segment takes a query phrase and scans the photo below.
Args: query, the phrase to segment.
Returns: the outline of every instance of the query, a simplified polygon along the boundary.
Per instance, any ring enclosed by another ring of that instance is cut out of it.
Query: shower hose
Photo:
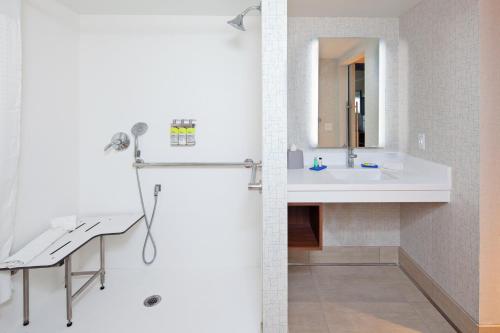
[[[144,200],[140,178],[138,168],[136,168],[136,176],[139,194],[142,208],[147,229],[147,233],[144,242],[142,252],[142,259],[145,264],[148,265],[152,264],[155,260],[157,255],[157,249],[155,241],[151,232],[152,226],[154,219],[157,205],[158,197],[158,192],[161,190],[160,185],[155,185],[154,198],[154,204],[152,213],[150,218],[148,218],[145,206]],[[146,257],[146,249],[149,242],[151,243],[153,252],[151,259],[148,260]]]

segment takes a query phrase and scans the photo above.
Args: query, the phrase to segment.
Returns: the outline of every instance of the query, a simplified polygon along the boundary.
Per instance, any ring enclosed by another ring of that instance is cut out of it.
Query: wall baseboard
[[[451,296],[438,285],[404,250],[399,248],[399,263],[400,267],[447,319],[462,333],[500,333],[500,325],[480,325],[458,304],[453,300]]]
[[[303,264],[307,265],[322,264],[397,264],[398,260],[399,246],[329,246],[331,247],[324,246],[322,251],[313,251],[289,249],[288,252],[288,262],[291,264]]]

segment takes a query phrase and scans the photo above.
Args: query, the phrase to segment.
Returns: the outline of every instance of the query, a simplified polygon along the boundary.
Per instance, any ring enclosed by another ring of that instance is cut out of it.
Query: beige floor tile
[[[415,312],[419,314],[419,315],[427,320],[441,322],[446,322],[446,320],[436,308],[428,301],[423,301],[425,302],[413,302],[409,304],[415,309]]]
[[[456,332],[398,267],[384,266],[371,267],[367,266],[358,267],[350,266],[318,266],[314,267],[291,268],[289,296],[296,301],[290,303],[290,332],[312,333],[325,332],[325,323],[331,333],[454,333]],[[316,296],[309,289],[316,288]],[[313,301],[305,302],[299,302],[304,299]],[[318,321],[312,325],[311,321]]]
[[[398,289],[385,285],[377,283],[372,283],[365,281],[358,281],[354,280],[347,283],[335,286],[331,289],[318,289],[318,295],[323,302],[388,302],[400,302],[398,303],[406,302],[406,298]]]
[[[395,312],[388,312],[372,311],[376,308],[371,308],[371,311],[361,311],[356,313],[351,311],[343,312],[338,312],[331,315],[325,314],[327,318],[327,322],[331,332],[341,331],[342,330],[346,332],[369,333],[381,332],[382,333],[413,332],[429,333],[426,326],[423,321],[412,313],[405,313],[398,310]]]
[[[353,330],[355,327],[355,318],[353,315],[353,311],[351,311],[348,305],[337,304],[333,303],[323,303],[323,307],[324,315],[330,331],[335,332],[342,329],[348,332]]]
[[[290,327],[289,325],[289,333],[329,333],[329,332],[328,328],[320,329],[311,329],[305,328],[298,326],[291,325]],[[351,332],[337,332],[340,333],[353,333]]]
[[[427,301],[428,302],[423,302],[411,303],[411,304],[420,317],[426,324],[431,332],[442,333],[452,333],[457,332],[431,303]]]
[[[318,333],[323,332],[327,333],[329,332],[327,324],[323,313],[321,304],[312,302],[294,302],[289,304],[289,327],[290,332],[300,332],[307,333],[305,332]]]
[[[421,302],[425,303],[429,301],[427,299],[425,296],[413,283],[408,280],[408,282],[406,283],[397,283],[392,286],[397,289],[405,298],[407,302]]]
[[[424,329],[425,327],[418,316],[410,305],[406,303],[361,303],[324,303],[323,308],[325,312],[325,317],[329,327],[332,332],[341,328],[348,332],[371,332],[376,329],[382,331],[388,327],[397,327],[400,332],[404,328],[414,329],[419,328]]]
[[[429,330],[429,333],[457,333],[457,332],[449,323],[425,322]]]
[[[342,313],[354,315],[379,316],[403,315],[410,316],[415,319],[419,317],[418,313],[413,306],[414,305],[404,302],[344,302],[346,303],[338,302],[333,303],[322,303],[323,309],[327,318],[334,316],[338,313]]]
[[[308,288],[297,288],[289,289],[288,295],[288,299],[289,303],[299,302],[315,302],[319,303],[321,299],[320,298],[317,291],[314,287],[309,287],[311,288],[306,287]]]
[[[376,318],[366,322],[366,325],[362,328],[371,327],[367,332],[376,333],[430,333],[425,325],[421,320],[412,318],[402,317],[398,317],[386,319]]]
[[[312,276],[311,269],[306,266],[293,266],[289,268],[288,282],[289,286],[288,298],[289,302],[319,302],[320,300],[317,290],[315,282]]]
[[[344,266],[311,266],[311,271],[317,283],[319,288],[324,288],[329,289],[346,283],[352,281],[364,281],[368,283],[376,282],[380,284],[405,283],[412,285],[411,281],[395,266]]]
[[[299,288],[309,286],[315,286],[315,284],[310,267],[304,266],[293,266],[289,268],[288,277],[288,283],[294,287]]]

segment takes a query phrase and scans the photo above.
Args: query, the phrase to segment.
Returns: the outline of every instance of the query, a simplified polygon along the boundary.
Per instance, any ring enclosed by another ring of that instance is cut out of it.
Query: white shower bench
[[[12,271],[23,270],[23,326],[29,325],[29,269],[47,268],[56,266],[65,265],[66,306],[67,314],[67,325],[69,328],[72,324],[72,301],[78,296],[98,277],[100,277],[101,286],[101,290],[104,289],[105,271],[104,236],[122,234],[126,232],[143,218],[143,214],[134,214],[130,215],[124,215],[80,218],[76,229],[65,234],[55,242],[49,246],[29,262],[15,266],[4,267],[0,266],[0,271],[8,270]],[[100,268],[95,271],[88,271],[72,272],[71,265],[71,256],[77,251],[90,241],[97,237],[100,239]],[[72,276],[82,276],[83,274],[92,276],[73,295],[72,288]]]

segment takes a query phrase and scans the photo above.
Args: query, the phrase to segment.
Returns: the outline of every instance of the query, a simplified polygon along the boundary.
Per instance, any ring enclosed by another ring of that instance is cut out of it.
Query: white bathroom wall
[[[23,72],[22,112],[21,127],[21,153],[19,175],[19,187],[16,217],[14,252],[49,226],[50,218],[58,216],[78,213],[78,103],[77,92],[78,30],[78,16],[53,0],[23,0],[22,5]]]
[[[402,82],[400,93],[402,104],[401,112],[408,120],[408,130],[407,134],[408,152],[412,155],[452,167],[453,186],[450,204],[401,204],[401,246],[416,263],[476,321],[479,319],[480,195],[480,73],[479,0],[424,0],[400,19],[401,42],[405,49],[402,55]],[[419,149],[417,138],[419,133],[426,133],[426,150]]]
[[[246,18],[247,33],[239,32],[225,24],[229,17],[157,16],[79,16],[50,0],[26,0],[23,7],[24,69],[23,132],[16,250],[49,225],[50,216],[79,213],[85,215],[139,212],[140,207],[134,171],[132,147],[124,153],[103,153],[103,147],[117,131],[129,132],[135,122],[146,121],[150,130],[141,140],[142,156],[149,161],[242,161],[247,158],[262,160],[262,90],[260,17]],[[231,321],[222,316],[204,324],[207,331],[231,331],[241,326],[243,332],[254,332],[259,329],[262,316],[262,194],[247,190],[251,170],[241,168],[141,170],[148,209],[151,214],[154,183],[162,186],[153,232],[158,248],[158,259],[151,267],[142,264],[141,255],[146,226],[142,223],[123,236],[109,237],[106,243],[107,276],[116,276],[118,269],[124,274],[136,268],[136,274],[160,277],[162,290],[186,290],[184,300],[191,299],[194,307],[169,314],[181,322],[199,310],[209,313],[202,305],[219,289],[225,292],[211,310],[231,317]],[[170,147],[169,126],[173,118],[197,118],[197,145],[193,147]],[[33,272],[32,290],[37,295],[53,294],[62,287],[61,268]],[[96,268],[96,243],[92,242],[74,257],[74,269],[81,267]],[[21,277],[18,273],[15,278],[17,293]],[[200,276],[199,284],[192,286],[194,276]],[[176,302],[173,292],[165,296]],[[203,293],[205,287],[213,289]]]
[[[397,203],[371,203],[369,204],[325,204],[324,217],[323,241],[325,246],[399,246],[400,242],[400,205]]]
[[[312,100],[312,40],[323,37],[352,37],[379,38],[383,40],[386,50],[385,63],[386,67],[385,114],[386,131],[385,138],[385,149],[369,149],[357,150],[370,153],[398,150],[399,124],[398,97],[398,61],[399,27],[398,19],[386,18],[333,18],[289,17],[288,29],[288,144],[295,144],[305,152],[305,164],[312,164],[312,156],[322,156],[327,163],[345,162],[345,151],[337,149],[312,149],[309,145],[310,111]],[[325,246],[399,246],[400,242],[399,204],[380,205],[376,204],[355,204],[351,205],[327,204],[325,208],[325,223],[324,236]],[[363,160],[363,162],[375,162],[372,160]],[[341,156],[333,159],[332,156]],[[362,158],[360,153],[359,163]]]
[[[117,131],[129,132],[134,122],[143,121],[149,124],[149,130],[140,140],[143,156],[146,161],[242,161],[246,158],[261,159],[260,34],[257,18],[248,20],[249,31],[243,34],[226,26],[224,17],[124,16],[81,16],[80,71],[80,206],[82,214],[99,214],[140,211],[139,200],[132,161],[133,149],[120,153],[103,153],[103,147]],[[148,207],[151,212],[153,187],[157,183],[163,186],[153,229],[159,252],[156,268],[172,266],[191,267],[256,267],[260,266],[261,222],[260,194],[246,190],[251,172],[242,168],[172,169],[141,170]],[[146,228],[142,224],[124,237],[112,241],[109,265],[117,268],[144,267],[139,257]],[[170,147],[169,126],[172,120],[179,118],[198,119],[196,147]]]
[[[249,31],[243,33],[227,26],[228,17],[113,15],[81,16],[81,31],[79,55],[80,98],[79,147],[80,167],[79,204],[82,215],[140,212],[140,201],[133,167],[133,145],[125,152],[103,152],[103,147],[117,131],[129,132],[135,122],[144,121],[150,126],[148,132],[139,139],[143,157],[146,161],[174,161],[242,162],[247,158],[262,159],[261,55],[260,17],[249,17],[245,22]],[[200,285],[216,280],[222,271],[228,280],[240,280],[240,287],[228,286],[227,293],[246,296],[233,300],[225,293],[218,307],[221,312],[233,313],[242,327],[242,332],[253,332],[259,328],[262,314],[261,304],[262,198],[258,191],[249,191],[250,169],[238,168],[165,168],[140,170],[147,207],[151,215],[154,183],[162,185],[152,232],[158,248],[157,260],[149,267],[142,263],[141,253],[146,230],[144,222],[138,225],[125,235],[107,238],[107,267],[112,270],[138,269],[144,274],[160,274],[168,288],[190,288],[184,283],[175,286],[175,281],[189,281],[194,273],[200,277]],[[171,147],[169,133],[170,123],[177,118],[197,119],[197,142],[195,147]],[[96,242],[82,253],[78,265],[90,268],[96,264]],[[235,320],[221,322],[215,317],[206,327],[207,331],[229,331]],[[188,292],[189,296],[201,303],[205,302],[208,294]],[[184,318],[188,313],[180,308],[175,317]],[[173,270],[177,279],[169,278]]]

